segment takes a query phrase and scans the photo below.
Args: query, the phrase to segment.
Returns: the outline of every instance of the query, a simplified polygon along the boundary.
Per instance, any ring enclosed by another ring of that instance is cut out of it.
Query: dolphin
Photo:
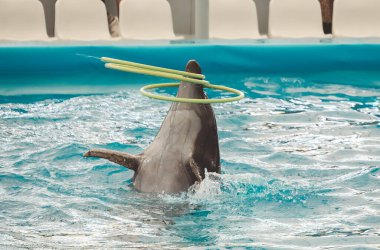
[[[173,102],[154,140],[141,154],[133,155],[123,152],[101,149],[93,149],[84,154],[84,157],[94,157],[103,158],[123,166],[134,171],[133,182],[134,187],[141,192],[160,193],[177,193],[186,191],[193,185],[202,181],[205,177],[205,171],[220,173],[220,156],[216,121],[213,109],[210,104],[198,104]],[[179,86],[177,97],[184,98],[207,99],[207,95],[203,92],[203,85],[199,84],[190,83],[182,81]],[[201,69],[198,63],[194,60],[190,60],[186,67],[186,71],[201,74]]]

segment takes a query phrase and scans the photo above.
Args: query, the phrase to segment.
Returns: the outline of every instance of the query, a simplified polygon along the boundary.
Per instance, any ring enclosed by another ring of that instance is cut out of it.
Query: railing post
[[[209,35],[209,1],[207,0],[195,0],[194,16],[195,18],[195,38],[198,39],[208,39]]]

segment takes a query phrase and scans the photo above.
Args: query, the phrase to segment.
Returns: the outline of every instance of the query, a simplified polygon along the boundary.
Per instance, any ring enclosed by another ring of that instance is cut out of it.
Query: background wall
[[[174,31],[177,35],[181,35],[187,38],[208,39],[208,6],[209,8],[208,0],[167,0],[170,4],[172,10]],[[269,0],[252,0],[255,1],[258,13],[259,29],[261,34],[267,34],[268,28]],[[57,0],[40,0],[44,7],[47,31],[49,36],[54,36],[55,5]],[[115,0],[105,0],[106,7],[108,12],[113,15],[117,15],[117,8]]]
[[[179,35],[183,35],[186,37],[192,36],[195,32],[194,25],[194,14],[195,0],[168,0],[169,4],[170,3],[173,15],[174,27],[174,32]],[[40,0],[44,7],[47,31],[49,36],[54,36],[54,31],[55,9],[55,4],[57,0]],[[106,7],[108,12],[113,15],[117,15],[117,8],[115,0],[105,0]],[[201,0],[206,1],[208,0]]]
[[[202,39],[208,39],[209,15],[209,0],[195,0],[194,11],[194,33],[195,38]],[[255,2],[257,11],[259,28],[259,32],[263,35],[268,34],[268,28],[269,6],[270,0],[251,0]],[[179,1],[181,0],[176,0]]]

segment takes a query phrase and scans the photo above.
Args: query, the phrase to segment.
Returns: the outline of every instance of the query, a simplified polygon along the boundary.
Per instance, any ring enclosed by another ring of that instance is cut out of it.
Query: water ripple
[[[214,105],[218,126],[223,171],[222,175],[207,173],[205,181],[194,186],[189,192],[177,195],[158,195],[139,193],[132,187],[133,172],[103,160],[82,158],[82,154],[89,148],[100,147],[137,154],[149,145],[157,132],[170,104],[143,98],[138,93],[138,86],[133,86],[127,91],[109,94],[85,95],[56,95],[0,96],[0,248],[146,248],[153,249],[255,247],[261,249],[374,248],[380,245],[380,93],[379,89],[313,82],[301,78],[267,77],[235,79],[215,77],[246,92],[247,98],[239,102]],[[208,93],[212,97],[219,93]]]

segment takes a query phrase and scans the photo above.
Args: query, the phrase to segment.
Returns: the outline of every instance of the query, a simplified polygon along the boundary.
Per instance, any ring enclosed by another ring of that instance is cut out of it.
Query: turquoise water
[[[33,95],[23,95],[16,85],[6,87],[9,94],[0,97],[0,248],[16,247],[39,248],[96,248],[143,247],[148,249],[197,247],[206,248],[251,247],[261,249],[280,249],[353,248],[378,249],[380,242],[380,94],[379,81],[366,85],[310,80],[306,77],[273,76],[252,77],[235,74],[209,77],[212,81],[221,82],[244,91],[248,97],[240,102],[214,105],[218,126],[222,164],[222,175],[209,174],[201,184],[180,195],[156,195],[139,193],[130,185],[133,172],[103,160],[82,158],[82,154],[91,147],[101,147],[135,153],[141,152],[153,140],[171,104],[139,96],[140,84],[124,86],[101,85],[94,87],[37,86],[31,83]],[[362,79],[373,71],[337,76]],[[213,98],[220,93],[208,93]],[[52,88],[58,93],[48,93]]]

